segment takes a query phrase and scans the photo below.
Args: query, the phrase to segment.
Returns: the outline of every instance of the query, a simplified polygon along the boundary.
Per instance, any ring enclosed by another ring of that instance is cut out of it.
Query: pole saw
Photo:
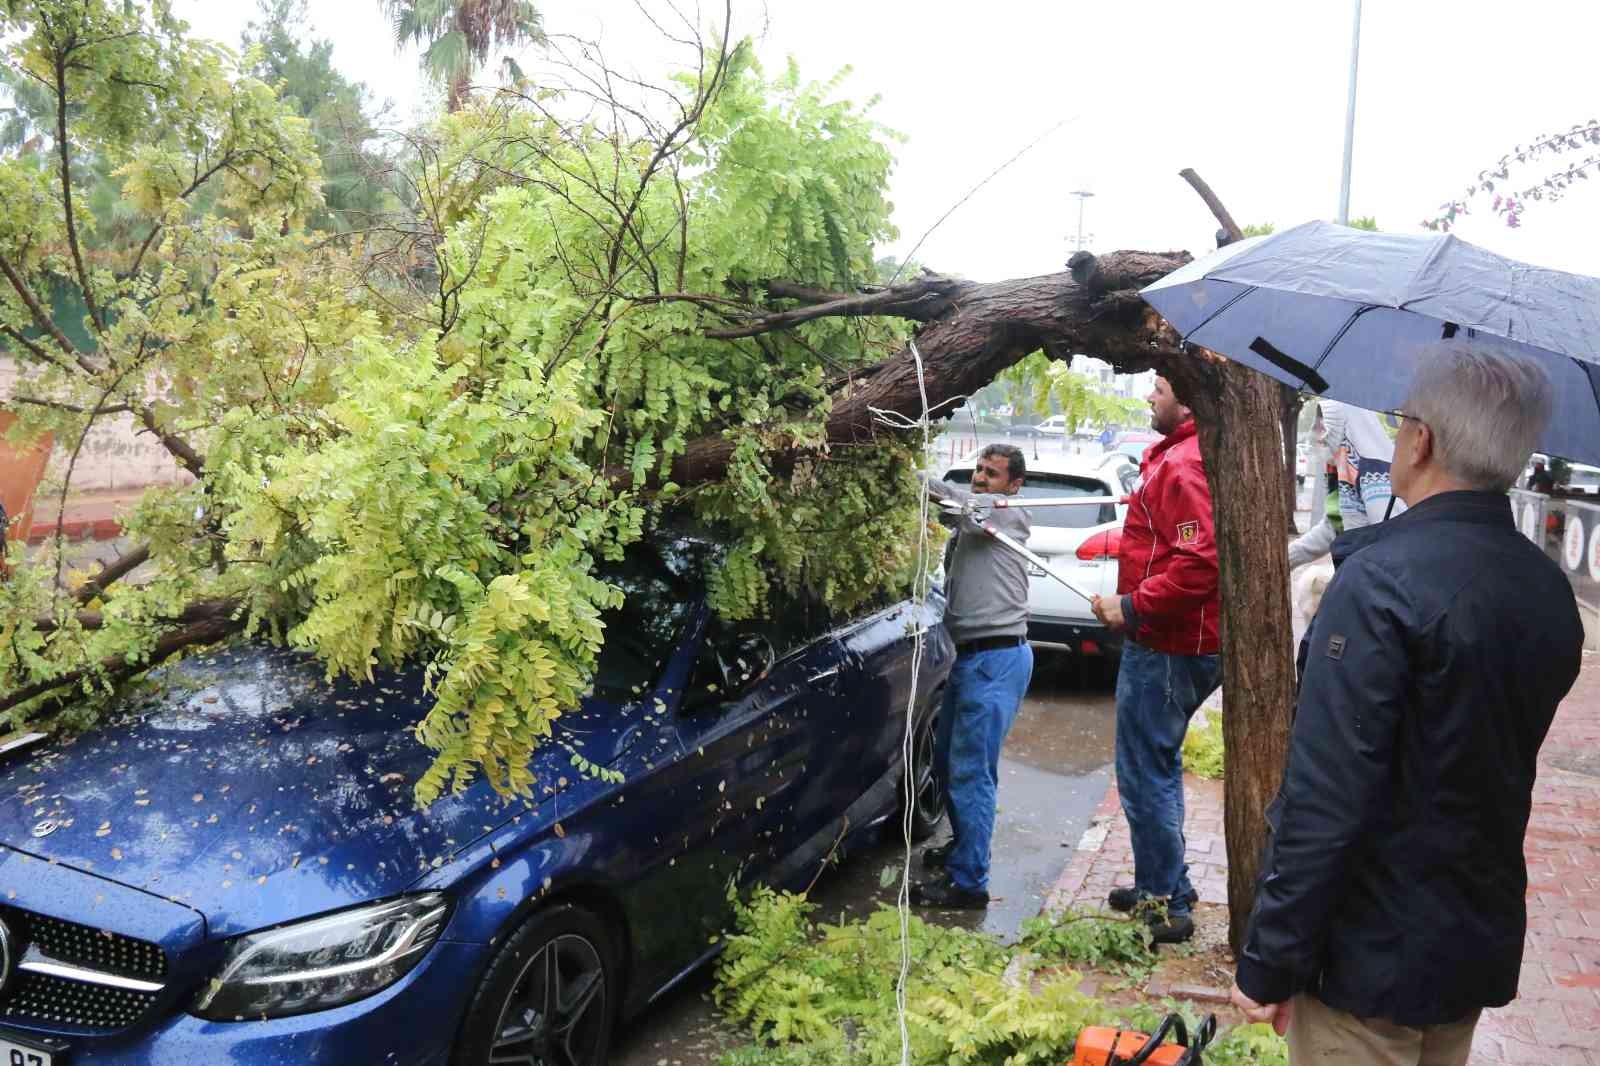
[[[1015,499],[1003,496],[991,501],[974,496],[965,500],[941,499],[936,501],[942,510],[948,514],[971,519],[989,536],[1014,553],[1022,557],[1060,584],[1087,602],[1092,602],[1093,595],[1085,591],[1059,572],[1043,558],[995,526],[988,518],[992,510],[1115,504],[1127,504],[1128,497],[1103,496],[1085,497],[1062,497]]]

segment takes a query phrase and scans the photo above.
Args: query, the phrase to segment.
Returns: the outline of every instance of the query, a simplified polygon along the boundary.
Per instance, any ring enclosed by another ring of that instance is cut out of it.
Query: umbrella
[[[1547,372],[1555,388],[1555,411],[1539,450],[1576,460],[1600,464],[1600,279],[1537,267],[1491,253],[1454,236],[1411,236],[1370,232],[1319,221],[1232,244],[1173,272],[1140,293],[1189,342],[1210,349],[1289,384],[1372,410],[1396,410],[1405,400],[1419,349],[1443,338],[1494,338],[1498,348],[1537,360]]]

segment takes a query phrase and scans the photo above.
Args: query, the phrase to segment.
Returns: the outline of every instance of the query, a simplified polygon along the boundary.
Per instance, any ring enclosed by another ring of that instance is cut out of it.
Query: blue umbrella
[[[1289,384],[1372,410],[1394,410],[1404,403],[1419,349],[1443,338],[1494,338],[1496,347],[1535,359],[1554,382],[1557,408],[1539,450],[1571,459],[1600,464],[1600,279],[1541,268],[1503,257],[1451,236],[1410,236],[1370,232],[1318,221],[1230,245],[1175,271],[1140,292],[1188,342],[1208,348]]]

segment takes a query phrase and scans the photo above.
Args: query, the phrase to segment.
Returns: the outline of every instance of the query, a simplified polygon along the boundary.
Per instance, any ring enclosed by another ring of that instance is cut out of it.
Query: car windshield
[[[625,600],[622,606],[602,613],[606,637],[598,659],[593,689],[597,697],[616,702],[629,702],[654,688],[664,665],[676,647],[703,592],[703,573],[716,549],[703,540],[678,535],[632,546],[622,562],[605,564],[598,576],[623,590]]]
[[[1113,494],[1106,484],[1094,478],[1058,474],[1029,472],[1019,495],[1025,498],[1103,496]],[[1028,513],[1035,528],[1086,528],[1116,521],[1115,505],[1105,504],[1099,507],[1087,506],[1067,506],[1030,509]],[[947,474],[945,480],[966,487],[970,486],[971,470],[956,470]]]

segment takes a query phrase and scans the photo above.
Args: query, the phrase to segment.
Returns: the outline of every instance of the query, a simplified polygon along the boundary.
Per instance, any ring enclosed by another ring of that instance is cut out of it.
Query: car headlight
[[[247,1020],[287,1016],[331,1008],[374,994],[401,979],[423,956],[443,932],[449,908],[448,899],[441,893],[426,893],[361,907],[240,937],[233,943],[218,970],[193,1003],[192,1013],[213,1020]]]

